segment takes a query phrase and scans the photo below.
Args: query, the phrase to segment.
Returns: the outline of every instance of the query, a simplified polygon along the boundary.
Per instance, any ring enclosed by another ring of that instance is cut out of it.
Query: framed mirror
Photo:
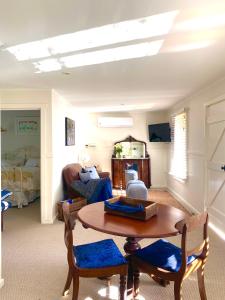
[[[146,143],[142,141],[137,140],[131,136],[128,136],[126,139],[118,141],[114,143],[114,148],[112,158],[125,158],[129,159],[129,158],[133,159],[137,159],[148,158],[149,156],[149,154],[147,152]]]

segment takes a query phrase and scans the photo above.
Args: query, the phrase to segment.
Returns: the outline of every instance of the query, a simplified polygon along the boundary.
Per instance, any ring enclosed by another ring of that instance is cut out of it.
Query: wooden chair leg
[[[137,297],[139,293],[139,289],[140,277],[140,273],[138,269],[139,268],[134,268],[133,271],[133,278],[134,282],[133,287],[133,297]]]
[[[3,231],[3,210],[1,213],[1,231]]]
[[[207,300],[206,292],[205,288],[204,279],[204,269],[201,265],[200,269],[199,267],[197,271],[198,283],[199,291],[201,300]]]
[[[75,276],[77,275],[73,276],[73,295],[72,300],[76,300],[78,299],[79,287],[79,276]]]
[[[181,292],[182,286],[182,281],[175,281],[174,284],[174,299],[177,300],[182,300],[182,290]]]
[[[72,279],[72,275],[69,269],[66,282],[62,295],[65,296],[68,294]]]
[[[120,275],[120,298],[118,299],[123,300],[127,299],[126,298],[126,276],[124,275]]]

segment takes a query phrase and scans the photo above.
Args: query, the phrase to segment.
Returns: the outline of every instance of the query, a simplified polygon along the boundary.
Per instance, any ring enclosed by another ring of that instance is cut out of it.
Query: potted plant
[[[117,158],[120,158],[121,156],[121,154],[123,150],[123,146],[119,143],[118,142],[115,146],[114,144],[114,150]]]

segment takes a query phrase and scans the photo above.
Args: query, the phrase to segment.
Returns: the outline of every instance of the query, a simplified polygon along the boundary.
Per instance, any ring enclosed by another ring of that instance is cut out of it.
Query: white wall
[[[167,155],[167,151],[168,145],[164,143],[148,143],[148,129],[147,125],[150,124],[163,122],[167,122],[168,118],[167,112],[130,112],[128,113],[106,113],[80,114],[76,116],[76,137],[79,154],[86,150],[92,159],[87,164],[101,165],[102,170],[111,172],[111,158],[113,151],[113,146],[114,142],[125,138],[130,135],[139,140],[145,141],[147,144],[147,150],[151,158],[151,167],[152,187],[166,187]],[[97,125],[97,119],[101,116],[132,117],[134,121],[134,126],[131,128],[99,128]],[[84,150],[84,144],[95,144],[96,146]]]
[[[53,153],[53,171],[52,175],[53,197],[54,205],[58,201],[63,199],[62,171],[62,169],[68,164],[77,162],[77,139],[75,134],[75,146],[65,146],[65,117],[67,117],[74,120],[75,118],[76,112],[75,108],[71,106],[68,102],[54,91],[52,93],[52,121],[53,135],[52,140],[53,150],[52,155]],[[56,212],[56,208],[53,204],[53,215],[55,218]]]
[[[51,223],[53,219],[52,212],[53,201],[52,200],[52,137],[52,125],[51,104],[52,98],[51,91],[43,90],[0,90],[0,108],[6,110],[26,110],[41,109],[41,140],[42,144],[41,153],[41,159],[42,163],[41,170],[41,199],[43,199],[41,206],[41,217],[43,223]],[[1,248],[0,250],[0,259],[1,257]],[[0,271],[1,269],[1,260],[0,262]],[[0,277],[1,279],[1,272]]]
[[[52,223],[56,214],[55,203],[63,198],[62,187],[62,170],[65,165],[77,161],[77,146],[65,146],[65,116],[74,119],[76,114],[75,108],[70,105],[61,97],[53,91],[47,90],[0,90],[1,110],[21,110],[21,114],[25,114],[23,110],[40,109],[41,113],[41,159],[42,163],[41,170],[41,207],[42,223]],[[0,287],[3,282],[1,274],[1,247],[0,249]],[[1,243],[1,233],[0,235],[0,245]]]
[[[206,176],[205,167],[206,158],[205,139],[205,104],[225,94],[225,78],[222,79],[203,89],[197,93],[174,106],[170,111],[171,114],[177,111],[181,108],[184,107],[188,108],[188,164],[189,168],[188,173],[188,180],[185,182],[177,181],[173,176],[168,175],[168,188],[186,205],[194,211],[203,211],[205,198],[205,174]]]
[[[53,200],[52,189],[52,120],[52,113],[51,108],[52,96],[51,91],[45,90],[0,90],[1,100],[1,109],[6,110],[29,110],[40,109],[41,113],[41,180],[41,217],[42,223],[52,223],[53,218],[52,213]]]
[[[32,146],[40,150],[40,135],[17,135],[16,132],[16,118],[19,117],[19,118],[24,117],[36,117],[40,118],[40,111],[38,110],[33,110],[29,111],[3,111],[1,115],[1,126],[7,130],[6,132],[2,133],[1,137],[2,141],[2,146],[1,151],[4,158],[4,154],[10,151],[14,151],[21,147]]]
[[[167,185],[167,180],[168,158],[168,150],[170,143],[164,143],[160,142],[156,143],[152,142],[147,142],[147,147],[148,145],[149,152],[151,159],[151,163],[152,183],[152,187],[166,187]],[[149,112],[147,115],[147,124],[152,124],[163,123],[168,122],[168,115],[167,111],[160,111],[158,112]],[[149,140],[149,138],[146,139]]]

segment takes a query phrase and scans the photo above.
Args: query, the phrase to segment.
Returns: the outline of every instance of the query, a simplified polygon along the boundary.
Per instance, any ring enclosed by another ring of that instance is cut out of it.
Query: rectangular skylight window
[[[29,43],[23,44],[7,48],[7,50],[11,53],[15,55],[17,60],[21,61],[39,58],[42,58],[47,57],[51,55],[48,48],[41,42],[43,41],[37,41]]]
[[[15,55],[17,59],[21,61],[31,59],[39,58],[81,50],[120,43],[136,40],[150,38],[167,34],[170,30],[173,24],[173,22],[179,11],[171,11],[165,13],[137,19],[125,21],[89,29],[73,33],[58,36],[50,38],[23,44],[7,48],[8,51]]]
[[[50,58],[51,59],[47,59],[37,62],[35,62],[33,63],[36,69],[38,69],[38,73],[45,72],[56,71],[61,69],[62,68],[60,63],[59,63],[58,59]]]
[[[54,54],[64,53],[97,47],[109,45],[141,39],[164,35],[168,33],[173,23],[175,17],[178,13],[176,10],[171,12],[155,15],[149,17],[126,21],[90,29],[70,34],[64,35],[46,40],[46,41]]]
[[[134,58],[138,58],[148,56],[152,56],[157,54],[162,46],[163,40],[158,40],[158,41],[142,43],[138,44],[108,49],[91,52],[80,54],[73,55],[61,58],[60,59],[64,66],[68,68],[72,68],[86,65],[101,64],[101,63],[117,61],[122,60]]]

